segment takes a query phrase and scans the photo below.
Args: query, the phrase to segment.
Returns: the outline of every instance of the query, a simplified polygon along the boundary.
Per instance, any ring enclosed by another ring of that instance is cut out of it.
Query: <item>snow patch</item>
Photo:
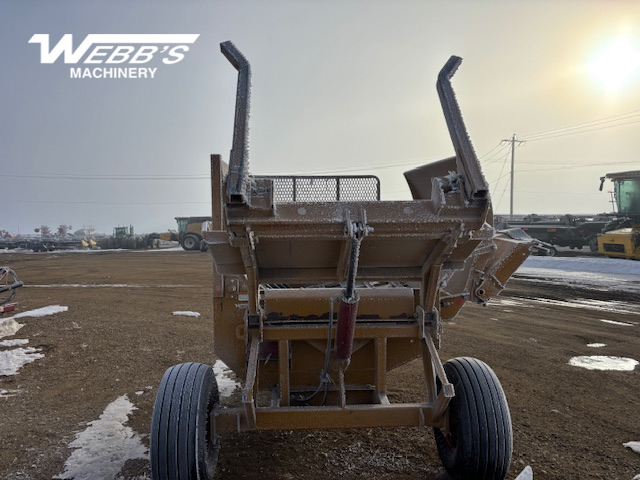
[[[39,353],[40,349],[33,348],[29,347],[30,348],[18,348],[4,351],[0,351],[0,376],[16,375],[21,367],[38,359],[42,358],[46,355]]]
[[[580,367],[590,370],[613,371],[633,371],[640,362],[630,358],[610,356],[577,356],[579,357],[574,357],[569,360],[569,365]]]
[[[0,351],[0,376],[16,375],[21,367],[38,359],[44,358],[44,354],[40,353],[41,349],[31,348],[17,348],[10,350]],[[41,317],[63,312],[68,310],[68,306],[52,305],[33,310],[18,313],[10,317],[0,321],[0,338],[15,335],[24,325],[15,321],[16,318],[33,317]],[[14,339],[0,342],[0,347],[11,347],[19,345],[24,345],[30,342],[26,339]]]
[[[531,467],[527,465],[523,471],[514,479],[516,480],[533,480],[533,472]]]
[[[559,300],[544,298],[537,298],[530,301],[573,308],[585,308],[591,310],[595,310],[607,312],[612,312],[618,314],[635,314],[638,308],[637,305],[628,302],[610,301],[602,301],[590,299],[582,299],[578,298],[563,300]]]
[[[34,317],[40,317],[47,316],[63,312],[68,311],[68,306],[53,305],[51,306],[41,307],[41,308],[23,312],[14,315],[10,318],[17,319],[15,318]]]
[[[24,325],[17,322],[12,317],[0,320],[0,338],[11,336],[15,335]]]
[[[634,326],[634,324],[632,323],[616,321],[604,319],[602,319],[599,321],[606,323],[623,326]]]
[[[25,345],[29,343],[29,339],[11,339],[13,340],[8,340],[0,341],[0,347],[12,347],[16,346]]]
[[[606,346],[606,344],[602,343],[591,343],[586,345],[588,347],[597,348],[601,348]]]
[[[97,478],[115,478],[118,474],[127,460],[140,458],[147,459],[148,453],[142,442],[142,437],[124,424],[128,421],[128,417],[136,408],[129,400],[125,394],[108,405],[98,419],[88,423],[88,428],[77,434],[75,439],[68,446],[75,449],[65,463],[63,472],[53,478],[62,479],[89,480]]]
[[[233,377],[233,373],[223,361],[217,360],[214,365],[213,368],[217,383],[219,392],[221,397],[230,397],[236,389],[240,388],[240,384]]]
[[[56,313],[63,312],[68,310],[67,306],[55,305],[18,313],[10,317],[0,320],[0,338],[15,335],[24,325],[15,321],[16,318],[32,317],[41,317],[55,314]]]
[[[629,448],[633,451],[639,454],[640,454],[640,441],[629,441],[631,442],[624,443],[623,446]]]
[[[15,396],[20,393],[20,390],[12,390],[0,389],[0,398],[6,398],[10,397]]]
[[[489,302],[491,303],[495,303],[502,306],[519,306],[523,304],[523,302],[521,301],[515,300],[513,299],[499,298],[500,297],[493,299]]]
[[[199,312],[187,311],[175,311],[171,313],[175,316],[183,316],[196,317],[200,317],[200,313]]]
[[[630,262],[629,260],[597,257],[592,258],[584,257],[553,257],[529,256],[516,272],[516,276],[541,280],[547,283],[566,285],[571,284],[579,285],[584,288],[599,289],[605,288],[610,289],[615,285],[615,290],[639,293],[640,289],[640,270],[635,262]]]

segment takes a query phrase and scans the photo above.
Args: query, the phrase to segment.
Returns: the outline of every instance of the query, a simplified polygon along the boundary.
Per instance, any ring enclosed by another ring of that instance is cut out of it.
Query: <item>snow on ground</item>
[[[45,356],[44,354],[40,353],[40,350],[32,347],[24,348],[20,347],[9,350],[0,351],[0,376],[5,376],[16,375],[21,367],[26,364],[30,363]]]
[[[13,340],[8,340],[0,341],[0,347],[10,347],[28,344],[30,340],[26,339],[11,339]]]
[[[596,289],[604,288],[633,293],[640,293],[640,262],[602,257],[554,257],[530,256],[516,272],[516,276],[556,284],[562,284],[577,285],[585,288]]]
[[[177,245],[169,246],[164,246],[158,249],[149,249],[145,251],[147,252],[175,252],[177,251],[182,252],[186,251],[178,244]]]
[[[640,262],[628,260],[602,257],[552,257],[530,256],[515,273],[514,277],[530,281],[547,283],[559,285],[570,285],[577,286],[590,290],[601,290],[616,291],[634,294],[640,293]],[[629,301],[603,301],[594,299],[580,298],[561,300],[541,299],[535,301],[551,304],[596,310],[612,313],[637,313],[639,308],[636,295],[628,295]],[[613,324],[614,320],[602,320]],[[625,323],[625,325],[633,326],[633,323]]]
[[[629,441],[631,442],[624,443],[623,446],[626,447],[630,448],[633,451],[639,454],[640,454],[640,441]]]
[[[142,437],[126,425],[128,417],[136,408],[129,400],[125,394],[108,405],[97,421],[90,422],[85,430],[77,434],[75,440],[68,445],[75,449],[65,463],[63,472],[53,478],[82,480],[103,479],[113,479],[117,476],[127,460],[140,458],[144,459],[148,458],[148,453],[142,441]]]
[[[517,476],[515,480],[533,480],[533,471],[531,467],[527,465],[523,471]]]
[[[88,427],[83,431],[77,434],[73,442],[69,443],[70,448],[75,449],[65,463],[63,471],[56,478],[60,479],[89,480],[97,478],[105,479],[118,478],[119,473],[127,460],[141,458],[148,459],[148,451],[142,442],[142,436],[126,425],[128,417],[136,408],[129,400],[127,396],[123,395],[107,406],[99,419],[88,423]],[[218,360],[213,367],[216,377],[221,397],[228,397],[240,386],[231,376],[233,375],[226,365]],[[144,391],[140,391],[135,394],[140,395]]]
[[[0,320],[0,338],[11,336],[15,335],[24,325],[17,322],[12,318],[14,317],[10,317],[5,319]]]
[[[562,285],[574,285],[590,290],[598,290],[617,291],[629,293],[629,301],[603,301],[585,298],[560,300],[544,299],[494,299],[497,305],[509,307],[535,302],[581,308],[617,314],[637,314],[640,309],[637,296],[640,291],[640,262],[602,257],[545,257],[533,256],[528,258],[515,274],[516,277],[527,280]],[[590,370],[612,371],[633,371],[640,363],[636,359],[614,356],[577,356],[569,359],[568,364]],[[627,327],[639,327],[636,321],[622,321],[603,318],[599,320],[612,326],[612,328]],[[586,347],[597,348],[604,348],[607,344],[599,343],[589,343]]]
[[[234,379],[234,375],[227,365],[220,360],[217,360],[213,367],[214,372],[218,385],[218,389],[221,397],[230,397],[236,389],[240,388],[240,384]]]
[[[200,313],[199,312],[189,311],[175,311],[171,313],[175,316],[181,316],[196,317],[200,317]]]
[[[619,371],[633,371],[640,362],[636,360],[629,358],[610,356],[580,356],[571,358],[568,363],[573,366],[581,367],[590,370]]]
[[[0,320],[0,338],[15,335],[24,325],[15,321],[16,318],[33,317],[41,317],[63,312],[68,310],[67,306],[54,305],[50,306],[44,307],[38,309],[21,312],[9,317]]]
[[[54,305],[50,306],[47,306],[36,309],[15,314],[12,318],[35,317],[41,317],[51,315],[58,313],[64,312],[68,310],[67,306]]]
[[[44,358],[44,354],[40,353],[40,349],[29,347],[26,348],[20,347],[7,350],[0,350],[0,376],[16,375],[21,367],[38,359]],[[5,319],[0,320],[0,338],[14,335],[25,325],[15,321],[16,318],[35,317],[44,317],[69,310],[67,306],[53,305],[18,313]],[[0,348],[7,347],[15,347],[19,345],[26,345],[29,339],[12,339],[0,342]]]
[[[568,298],[565,300],[561,300],[545,298],[536,298],[518,299],[506,298],[498,296],[490,300],[491,305],[495,305],[511,307],[527,305],[531,303],[539,303],[549,305],[555,305],[576,308],[583,308],[591,310],[596,310],[611,313],[633,314],[637,313],[639,308],[637,302],[607,301],[602,301],[593,299],[577,298]],[[623,322],[605,319],[601,319],[602,322],[625,326],[634,326],[635,322]],[[513,311],[504,309],[507,312]]]

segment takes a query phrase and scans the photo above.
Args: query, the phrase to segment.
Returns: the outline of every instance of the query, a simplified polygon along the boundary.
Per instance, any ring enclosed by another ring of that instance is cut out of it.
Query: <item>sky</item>
[[[118,225],[133,225],[137,232],[161,232],[176,227],[174,217],[210,215],[209,154],[219,153],[227,161],[231,146],[237,73],[220,52],[219,43],[232,40],[252,65],[252,96],[249,145],[250,171],[254,174],[379,175],[384,200],[410,199],[402,172],[454,154],[435,87],[437,74],[452,54],[464,59],[452,81],[473,143],[491,190],[496,213],[510,212],[510,145],[500,142],[515,135],[524,142],[515,149],[513,211],[518,214],[611,212],[610,185],[598,192],[599,177],[609,172],[640,169],[636,146],[640,113],[640,3],[631,0],[593,1],[425,1],[391,0],[149,2],[99,1],[15,2],[0,0],[0,40],[5,47],[0,75],[0,172],[3,190],[0,229],[29,234],[42,225],[71,225],[73,230],[90,225],[107,234]],[[156,68],[154,78],[71,78],[71,67],[104,68],[106,64],[86,64],[92,49],[75,65],[65,64],[62,54],[54,63],[41,63],[40,45],[28,41],[36,34],[48,34],[52,49],[65,34],[72,34],[74,50],[90,34],[199,34],[179,62],[164,65],[159,51],[150,62],[127,67]]]

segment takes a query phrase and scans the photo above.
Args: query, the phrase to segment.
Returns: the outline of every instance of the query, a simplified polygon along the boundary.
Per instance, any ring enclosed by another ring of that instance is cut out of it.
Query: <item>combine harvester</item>
[[[178,226],[178,230],[165,232],[159,234],[159,239],[166,241],[177,241],[184,250],[193,251],[204,249],[202,232],[206,229],[207,222],[211,221],[211,217],[203,216],[198,217],[175,217]]]
[[[609,179],[613,181],[614,187],[614,193],[618,214],[624,217],[607,225],[602,234],[598,236],[598,252],[609,257],[640,260],[640,170],[605,174],[601,179],[600,191],[602,191],[605,180]]]
[[[507,401],[499,381],[489,366],[476,358],[460,357],[442,363],[438,353],[444,320],[452,319],[467,301],[484,303],[501,291],[512,274],[528,256],[535,242],[519,229],[495,232],[489,190],[469,139],[450,81],[462,59],[453,56],[439,74],[437,87],[456,156],[405,172],[414,200],[380,202],[380,186],[377,177],[268,177],[249,174],[247,153],[250,65],[230,41],[221,44],[222,52],[238,71],[234,134],[229,166],[217,155],[212,155],[212,229],[203,233],[215,265],[213,297],[215,354],[243,380],[241,407],[221,408],[216,380],[211,366],[187,362],[169,368],[160,383],[151,423],[150,453],[153,479],[204,479],[214,477],[221,434],[231,431],[433,426],[439,454],[446,469],[457,479],[505,479],[512,456],[512,430]],[[418,357],[423,359],[425,383],[424,401],[417,403],[391,403],[387,395],[387,372]]]

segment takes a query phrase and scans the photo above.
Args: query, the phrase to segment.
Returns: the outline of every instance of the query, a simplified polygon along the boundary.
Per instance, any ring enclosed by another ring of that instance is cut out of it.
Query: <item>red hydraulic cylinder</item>
[[[358,306],[358,297],[355,295],[349,299],[344,297],[340,297],[336,330],[336,340],[335,349],[337,358],[341,360],[349,360],[353,350],[353,346],[357,312]]]

